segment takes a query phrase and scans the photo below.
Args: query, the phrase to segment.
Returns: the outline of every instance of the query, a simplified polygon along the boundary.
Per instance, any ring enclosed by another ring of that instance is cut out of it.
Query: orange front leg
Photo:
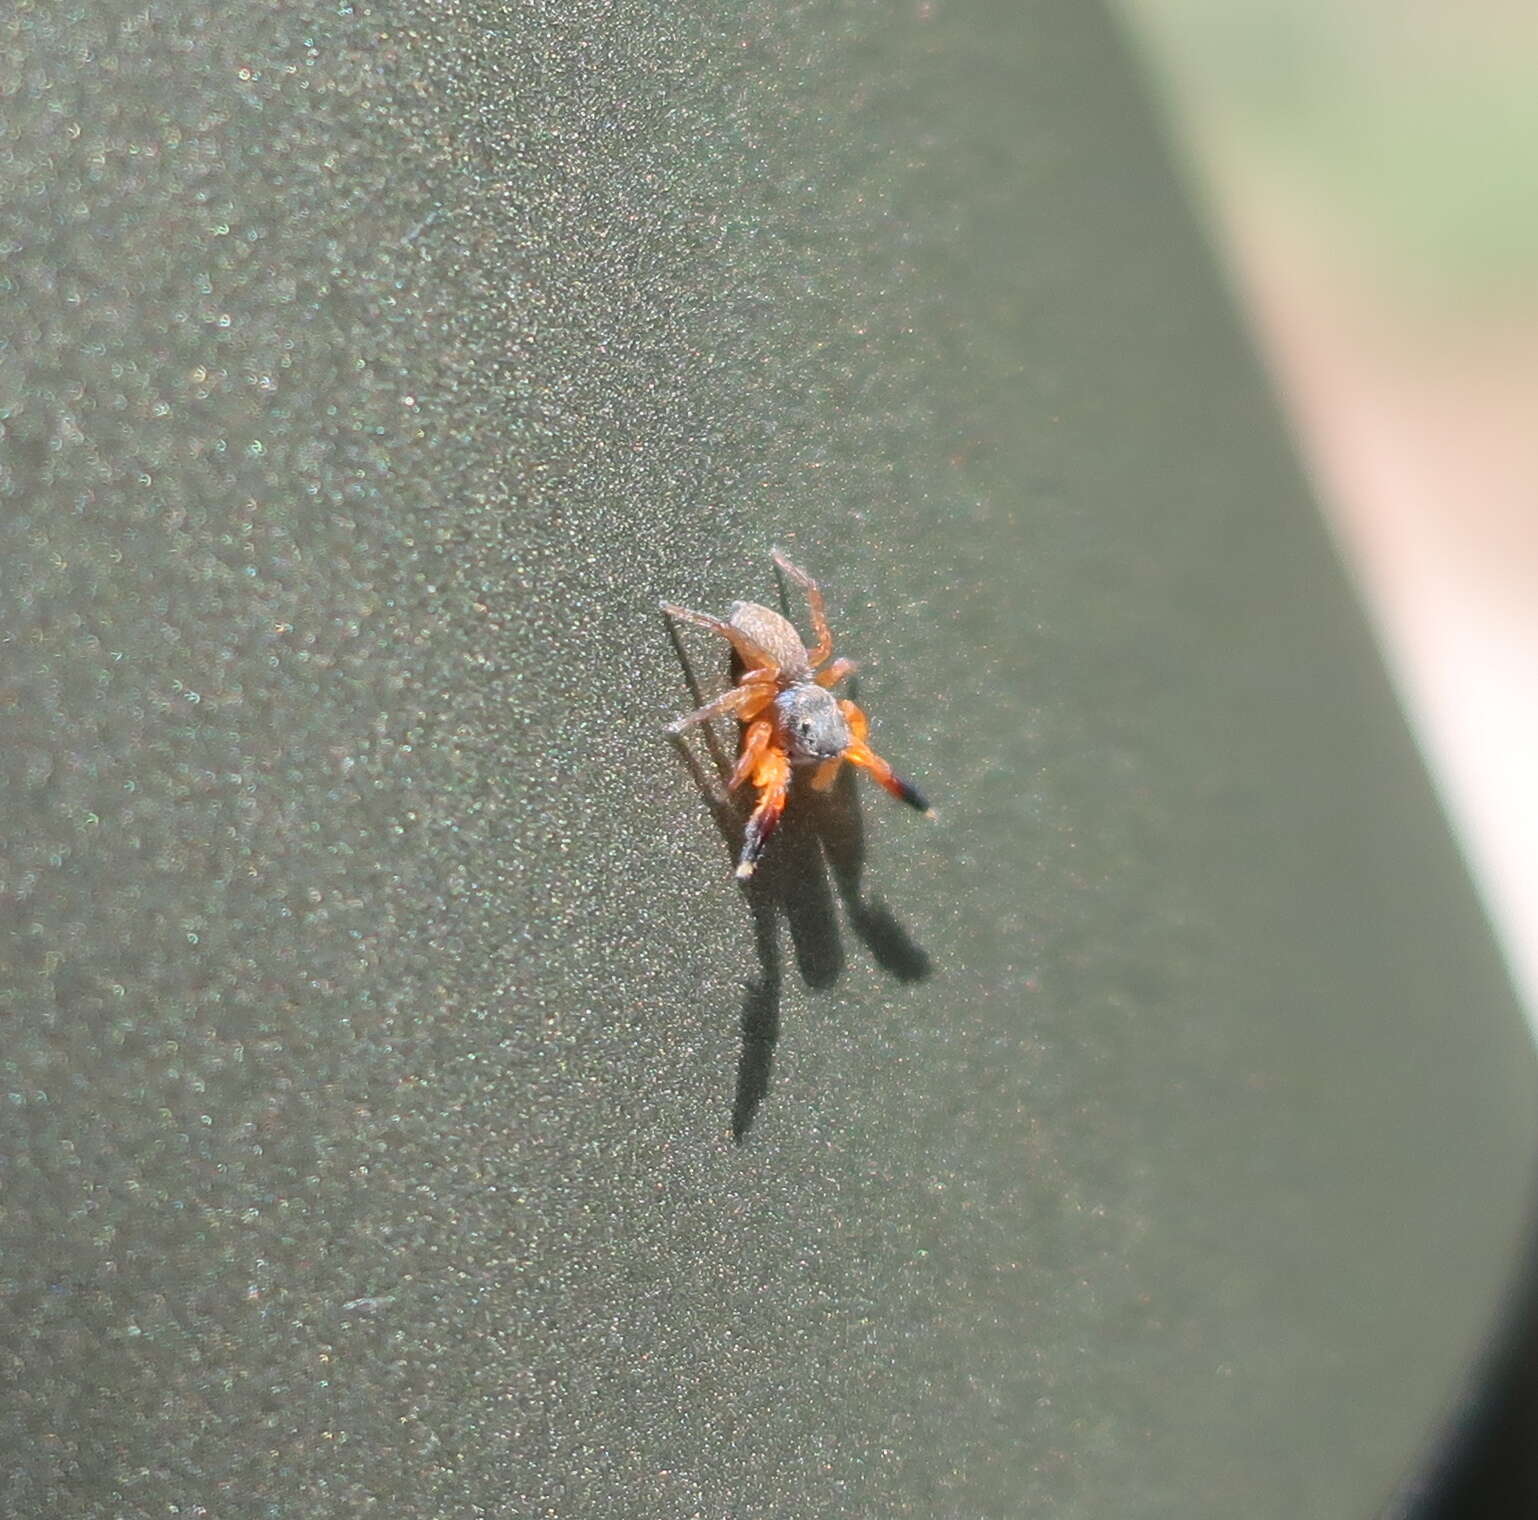
[[[766,745],[758,761],[751,778],[759,793],[758,803],[748,821],[735,875],[743,881],[752,875],[770,838],[778,825],[785,806],[791,770],[788,758],[781,749]]]
[[[934,811],[918,790],[894,772],[888,763],[867,746],[865,740],[869,730],[869,722],[865,715],[853,702],[844,699],[839,704],[855,740],[843,753],[842,759],[866,769],[878,783],[892,795],[910,806],[933,818]]]

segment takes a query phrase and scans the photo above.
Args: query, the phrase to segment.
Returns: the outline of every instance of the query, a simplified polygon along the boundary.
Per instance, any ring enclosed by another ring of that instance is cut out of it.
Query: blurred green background
[[[1246,180],[1251,193],[1289,197],[1299,222],[1330,239],[1339,257],[1370,267],[1388,302],[1472,321],[1501,319],[1538,309],[1538,156],[1532,149],[1538,138],[1538,9],[1512,0],[1344,0],[1283,3],[1279,0],[1122,0],[1122,8],[1164,76],[1165,88],[1201,156],[1225,177],[1219,194],[1239,193],[1230,180]]]
[[[1538,1012],[1538,702],[1538,312],[1538,8],[1519,0],[1343,0],[1294,4],[1265,0],[1123,0],[1123,7],[1189,162],[1208,220],[1343,551],[1354,569],[1405,701],[1530,1011]]]

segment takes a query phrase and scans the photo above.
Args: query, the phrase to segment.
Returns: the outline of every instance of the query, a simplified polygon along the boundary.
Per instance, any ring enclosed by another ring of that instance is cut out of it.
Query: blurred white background
[[[1531,1016],[1538,1022],[1538,6],[1531,0],[1120,0],[1189,162],[1214,233],[1344,555],[1354,574]]]

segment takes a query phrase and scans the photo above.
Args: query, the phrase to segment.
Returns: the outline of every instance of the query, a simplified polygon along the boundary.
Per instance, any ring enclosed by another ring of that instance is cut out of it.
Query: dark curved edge
[[[1425,1474],[1414,1482],[1391,1511],[1411,1520],[1529,1520],[1538,1515],[1538,1204],[1535,1200],[1527,1250],[1517,1286],[1483,1368],[1475,1378],[1469,1398],[1453,1420]]]

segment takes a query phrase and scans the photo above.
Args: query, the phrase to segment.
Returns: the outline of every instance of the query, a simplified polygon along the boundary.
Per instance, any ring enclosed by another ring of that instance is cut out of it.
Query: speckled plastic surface
[[[1368,1514],[1416,1464],[1490,1326],[1517,1239],[1534,1132],[1533,1057],[1453,850],[1112,30],[1093,6],[1043,4],[234,6],[21,4],[0,25],[7,205],[0,346],[3,809],[3,1502],[7,1514],[512,1517],[1275,1516]],[[772,543],[821,576],[880,749],[937,802],[933,827],[870,788],[794,808],[751,897],[732,885],[730,832],[660,728],[726,675],[719,649],[666,629],[654,606],[773,599]]]

